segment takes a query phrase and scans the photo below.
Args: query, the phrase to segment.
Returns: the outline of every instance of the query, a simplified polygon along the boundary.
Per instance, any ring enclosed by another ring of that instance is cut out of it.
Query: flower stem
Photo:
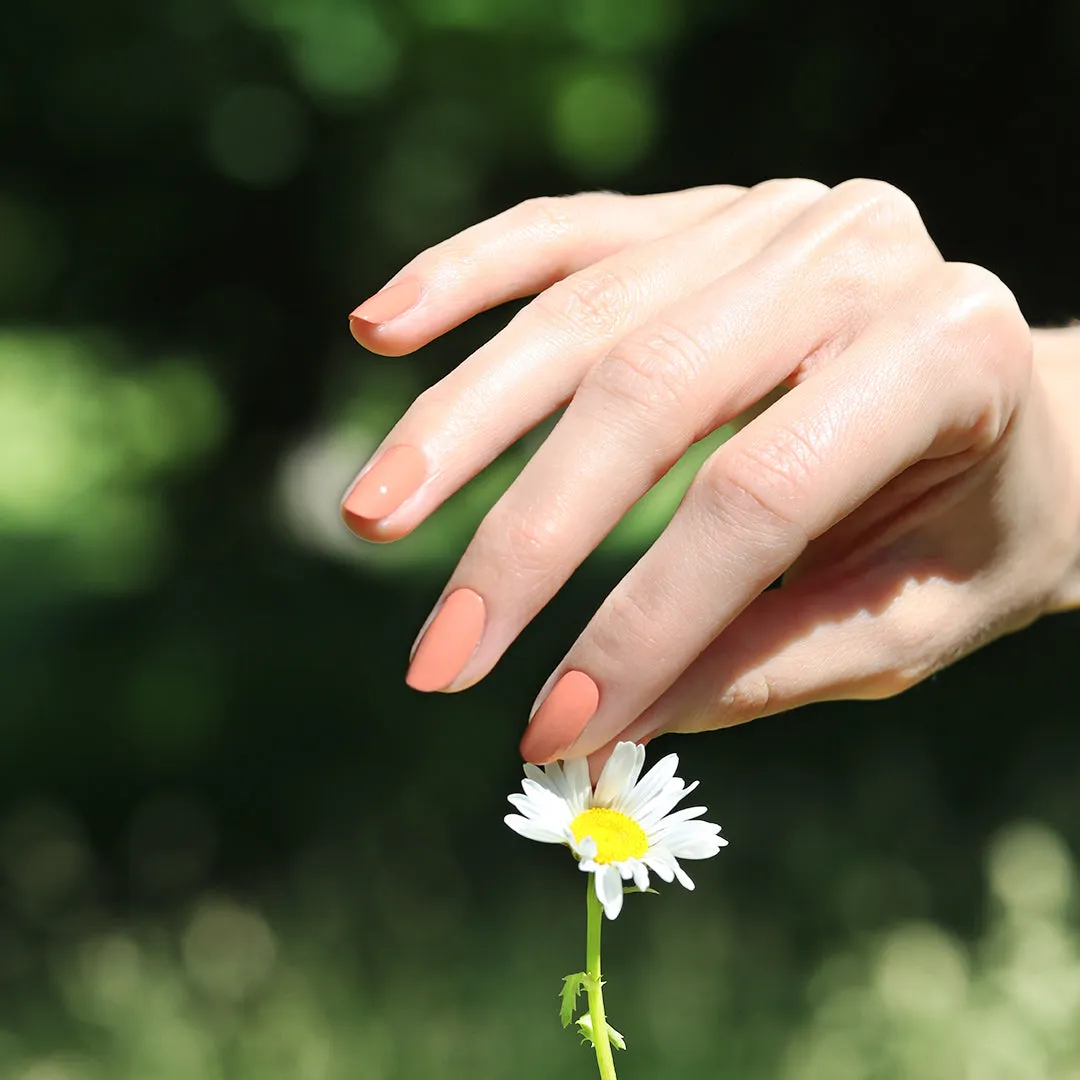
[[[595,892],[595,883],[592,874],[588,876],[587,897],[587,947],[586,970],[588,976],[587,989],[592,1037],[596,1054],[601,1080],[617,1080],[605,1013],[602,990],[601,951],[601,933],[603,917],[603,907]]]

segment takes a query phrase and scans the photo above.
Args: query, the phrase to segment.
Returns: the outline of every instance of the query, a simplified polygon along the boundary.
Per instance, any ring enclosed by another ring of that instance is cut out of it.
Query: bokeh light
[[[598,53],[617,53],[657,49],[678,32],[683,16],[681,0],[581,0],[566,6],[567,25],[571,32]]]
[[[307,136],[306,119],[300,106],[294,98],[276,87],[248,85],[232,89],[214,108],[209,119],[206,138],[208,154],[216,167],[226,176],[238,182],[257,187],[275,186],[290,179],[302,164]]]
[[[207,454],[222,435],[225,415],[216,389],[201,365],[184,359],[164,360],[132,373],[123,370],[107,344],[91,338],[36,332],[0,334],[0,533],[51,545],[62,565],[76,579],[111,589],[143,584],[156,569],[165,551],[164,512],[155,486],[163,476]]]
[[[648,151],[656,132],[656,109],[653,91],[648,80],[642,72],[631,69],[610,69],[598,68],[570,72],[561,81],[553,101],[552,134],[556,150],[578,171],[585,174],[617,172],[636,164]]]
[[[298,78],[307,92],[335,107],[384,91],[391,83],[397,71],[399,60],[399,47],[375,5],[356,0],[236,0],[240,12],[254,24],[277,33],[288,51]]]

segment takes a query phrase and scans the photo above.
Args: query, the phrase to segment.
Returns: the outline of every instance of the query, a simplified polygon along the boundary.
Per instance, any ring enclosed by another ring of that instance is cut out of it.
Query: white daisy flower
[[[706,812],[706,807],[690,807],[671,813],[675,805],[698,786],[696,781],[688,785],[674,775],[679,762],[676,753],[664,757],[642,777],[645,749],[631,742],[619,742],[603,769],[594,790],[590,782],[587,760],[581,759],[539,767],[526,763],[523,793],[510,794],[509,801],[520,813],[507,815],[504,820],[510,828],[528,839],[567,845],[578,859],[579,869],[594,874],[596,893],[609,920],[617,917],[623,904],[623,881],[632,880],[641,891],[648,889],[650,869],[666,883],[676,879],[688,890],[695,886],[677,860],[714,857],[727,840],[719,836],[720,826],[696,819]]]

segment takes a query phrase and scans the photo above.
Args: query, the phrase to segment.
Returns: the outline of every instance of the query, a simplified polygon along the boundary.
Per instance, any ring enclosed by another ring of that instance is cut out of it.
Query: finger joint
[[[664,322],[651,325],[646,331],[622,342],[590,371],[585,383],[590,388],[646,417],[666,416],[692,403],[692,387],[709,362],[707,348],[689,332],[673,324]]]
[[[613,270],[593,271],[576,274],[552,287],[536,301],[539,310],[547,320],[567,329],[576,340],[589,341],[614,337],[624,324],[632,302],[631,290],[621,275]]]
[[[621,587],[606,599],[589,631],[589,645],[609,664],[618,669],[624,666],[628,656],[651,655],[657,647],[656,635],[657,613],[648,607],[632,588]]]
[[[701,472],[701,489],[709,515],[738,524],[760,537],[774,537],[801,550],[809,542],[809,534],[801,512],[812,480],[822,467],[821,456],[816,440],[793,428],[782,428],[771,431],[767,437],[737,438],[720,450]]]

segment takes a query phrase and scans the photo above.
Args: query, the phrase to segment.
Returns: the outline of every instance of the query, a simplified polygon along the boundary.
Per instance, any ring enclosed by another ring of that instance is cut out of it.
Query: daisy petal
[[[512,806],[528,818],[548,822],[554,827],[569,826],[571,819],[568,807],[564,801],[549,793],[543,791],[540,795],[532,794],[516,794],[507,797]]]
[[[682,859],[701,860],[714,857],[719,851],[721,847],[726,846],[726,840],[718,841],[713,840],[709,841],[700,841],[680,846],[676,856]]]
[[[562,771],[566,788],[566,799],[572,816],[575,816],[591,806],[592,792],[587,759],[582,758],[563,762]]]
[[[661,829],[668,829],[674,824],[692,820],[707,812],[707,808],[703,806],[696,806],[681,809],[669,814],[662,819],[656,828]]]
[[[644,748],[632,742],[619,742],[605,764],[598,780],[593,797],[593,806],[613,807],[631,791],[644,763]]]
[[[634,789],[627,797],[619,809],[638,820],[649,805],[653,798],[657,796],[673,778],[678,765],[678,755],[670,754],[660,760],[640,779]]]
[[[524,768],[525,777],[550,791],[554,794],[562,796],[563,780],[561,770],[556,774],[549,775],[545,770],[530,763],[525,763]]]
[[[648,829],[657,824],[671,811],[676,804],[698,787],[697,781],[687,785],[678,778],[671,778],[660,792],[653,796],[648,805],[635,816],[644,829]]]
[[[554,800],[565,801],[559,793],[553,789],[551,785],[539,782],[529,778],[522,780],[522,791],[531,798],[541,801]]]
[[[663,841],[664,845],[675,857],[689,859],[701,859],[710,858],[717,854],[720,848],[727,845],[727,840],[717,835],[718,828],[707,828],[691,829],[691,825],[708,826],[703,822],[692,822],[683,824],[671,831]]]
[[[720,833],[720,827],[713,823],[701,820],[681,820],[678,815],[674,814],[661,820],[659,824],[648,832],[649,842],[657,844],[667,844],[669,837],[677,835],[682,836],[707,836],[714,837]]]
[[[670,857],[660,849],[652,849],[642,858],[642,862],[659,877],[665,882],[669,883],[674,880],[674,871],[670,863]]]
[[[574,785],[564,769],[559,762],[552,762],[545,766],[543,770],[546,778],[560,797],[569,804],[573,802],[575,791]]]
[[[595,874],[595,882],[596,894],[604,908],[605,915],[610,920],[615,919],[621,911],[623,900],[623,888],[621,878],[614,865],[602,865]]]
[[[529,795],[521,793],[514,793],[508,797],[508,802],[516,809],[527,816],[533,817],[544,816],[548,809],[538,801]]]
[[[565,843],[564,837],[560,830],[554,829],[548,824],[514,814],[504,816],[504,822],[514,831],[527,838],[542,842],[555,843]]]
[[[624,790],[627,795],[636,787],[644,766],[646,756],[645,745],[638,744],[636,747],[636,758],[634,767],[631,772]]]
[[[538,786],[531,781],[525,779],[523,786],[531,798],[539,805],[552,811],[556,811],[562,816],[566,816],[569,821],[573,815],[567,799]]]
[[[650,883],[648,869],[644,863],[640,860],[635,859],[633,867],[633,876],[636,887],[644,893],[649,889]]]
[[[587,835],[579,841],[572,839],[571,848],[580,858],[593,861],[598,853],[598,846],[596,840],[591,836]]]
[[[689,891],[693,891],[695,887],[694,882],[682,868],[673,856],[671,860],[673,870],[678,881]]]

